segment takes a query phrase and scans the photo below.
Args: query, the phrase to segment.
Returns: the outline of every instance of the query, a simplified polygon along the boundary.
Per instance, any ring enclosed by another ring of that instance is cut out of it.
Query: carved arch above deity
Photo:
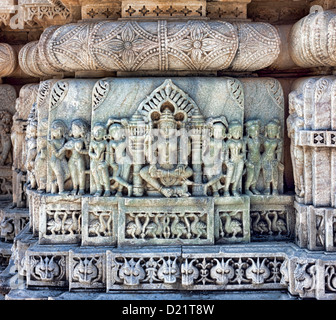
[[[168,107],[177,121],[185,123],[191,120],[191,117],[197,108],[197,113],[200,113],[200,111],[194,100],[187,94],[181,89],[174,84],[171,79],[166,79],[162,85],[157,88],[148,96],[141,102],[138,108],[138,112],[139,112],[144,116],[144,120],[150,122],[158,119],[163,111]]]

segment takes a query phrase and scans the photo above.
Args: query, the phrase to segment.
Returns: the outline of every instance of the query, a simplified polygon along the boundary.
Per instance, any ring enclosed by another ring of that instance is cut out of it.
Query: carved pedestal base
[[[240,291],[244,294],[251,291],[268,290],[281,293],[287,291],[292,295],[306,298],[329,299],[336,299],[336,289],[334,285],[336,277],[336,255],[313,252],[301,249],[294,244],[277,242],[253,243],[243,246],[236,244],[208,246],[164,246],[136,248],[117,248],[102,246],[88,247],[79,247],[75,245],[64,245],[52,246],[40,245],[30,235],[27,228],[17,238],[13,256],[20,275],[25,277],[26,289],[20,291],[13,287],[8,297],[14,299],[20,295],[24,300],[29,289],[39,289],[38,300],[69,291],[73,293],[67,298],[78,299],[86,298],[94,292],[104,295],[104,299],[111,299],[112,295],[122,292],[147,290],[156,291],[160,294],[173,294],[183,296],[183,292],[191,290],[203,292],[220,291],[229,292]],[[25,258],[20,260],[23,252],[25,252]]]

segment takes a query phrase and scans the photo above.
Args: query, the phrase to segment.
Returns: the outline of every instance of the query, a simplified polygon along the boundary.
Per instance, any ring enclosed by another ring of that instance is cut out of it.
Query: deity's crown
[[[165,108],[161,114],[159,121],[158,119],[158,124],[162,123],[163,122],[171,122],[175,124],[176,124],[176,121],[171,110],[169,108]]]

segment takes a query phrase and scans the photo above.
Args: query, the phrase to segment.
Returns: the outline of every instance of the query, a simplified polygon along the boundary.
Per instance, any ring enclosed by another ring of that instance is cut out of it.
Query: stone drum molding
[[[53,26],[46,29],[42,35],[38,43],[28,43],[20,52],[20,65],[26,73],[37,76],[50,75],[61,71],[66,72],[89,71],[166,71],[210,71],[225,70],[231,68],[236,71],[253,71],[267,67],[275,61],[280,52],[280,38],[277,30],[271,25],[264,23],[239,23],[235,25],[225,21],[216,21],[194,20],[175,22],[160,20],[156,22],[132,21],[111,21],[76,23],[58,27]]]

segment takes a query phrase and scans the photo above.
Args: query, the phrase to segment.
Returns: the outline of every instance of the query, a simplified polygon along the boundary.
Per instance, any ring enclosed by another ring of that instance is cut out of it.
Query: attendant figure
[[[279,177],[279,170],[283,172],[283,165],[281,161],[283,149],[283,144],[280,133],[281,127],[279,119],[273,119],[266,125],[265,129],[264,146],[264,151],[261,160],[263,173],[264,183],[264,195],[278,195]]]
[[[59,120],[55,120],[51,125],[51,129],[50,140],[48,140],[49,145],[51,150],[50,164],[52,172],[52,178],[54,177],[56,178],[52,181],[51,192],[56,194],[57,186],[59,194],[66,193],[64,189],[65,181],[70,178],[70,173],[67,161],[65,155],[66,149],[64,148],[66,141],[66,127],[63,121]]]
[[[71,125],[70,140],[65,144],[65,149],[71,151],[71,155],[68,163],[73,186],[72,195],[85,195],[86,166],[85,156],[88,155],[88,144],[89,144],[87,135],[88,133],[88,129],[87,125],[82,119],[77,119],[72,121]]]
[[[89,148],[89,154],[91,161],[90,168],[91,166],[91,171],[96,190],[95,196],[101,196],[103,193],[103,187],[105,191],[103,196],[107,197],[110,196],[110,182],[108,168],[108,164],[106,160],[106,156],[108,143],[104,138],[106,135],[106,129],[104,125],[100,123],[97,123],[92,130],[92,136]]]
[[[245,194],[250,195],[259,195],[260,193],[256,188],[257,183],[260,175],[261,167],[261,149],[262,141],[260,135],[260,120],[251,120],[246,122],[245,126],[246,128],[246,137],[244,138],[246,151],[247,155],[246,166],[246,172],[245,189]]]
[[[245,144],[243,140],[243,128],[241,122],[234,120],[229,125],[228,140],[226,143],[226,150],[224,162],[227,168],[224,190],[224,196],[230,196],[230,188],[231,186],[232,196],[240,196],[239,188],[241,184],[244,166],[246,156],[245,151]]]

